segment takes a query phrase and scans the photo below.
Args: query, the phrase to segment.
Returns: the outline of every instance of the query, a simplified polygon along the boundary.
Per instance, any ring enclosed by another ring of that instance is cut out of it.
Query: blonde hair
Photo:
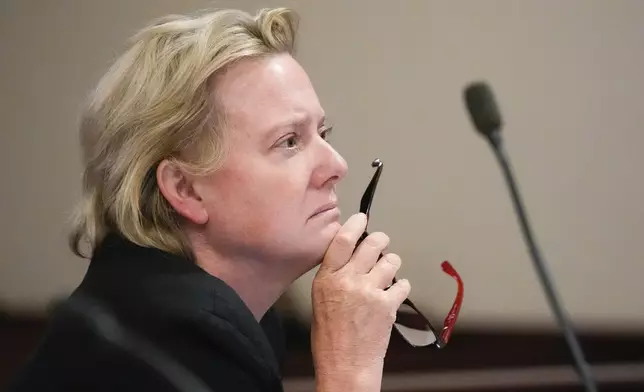
[[[192,254],[181,231],[176,214],[160,192],[156,180],[156,167],[163,159],[170,159],[192,173],[204,173],[215,169],[224,156],[224,114],[218,108],[213,77],[234,62],[246,58],[286,52],[293,54],[298,16],[289,8],[261,9],[255,16],[239,10],[219,10],[203,12],[195,16],[173,15],[162,18],[137,33],[132,39],[131,45],[102,78],[91,95],[82,116],[80,135],[84,168],[82,194],[73,217],[73,226],[69,239],[71,249],[77,256],[90,257],[108,233],[115,232],[137,244],[187,256]],[[80,251],[84,240],[90,248],[89,255]]]

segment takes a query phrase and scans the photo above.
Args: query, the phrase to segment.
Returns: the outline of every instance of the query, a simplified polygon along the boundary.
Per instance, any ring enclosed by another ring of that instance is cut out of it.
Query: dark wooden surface
[[[455,377],[459,377],[459,372],[470,373],[474,371],[520,371],[545,367],[572,368],[573,361],[564,338],[556,331],[480,330],[468,330],[456,329],[453,334],[450,343],[442,350],[430,348],[412,348],[397,334],[393,333],[385,362],[385,376],[390,375],[447,374],[445,372],[455,372]],[[644,331],[631,333],[605,331],[601,332],[578,334],[588,361],[593,365],[609,365],[618,366],[622,364],[637,363],[644,365]],[[308,378],[313,376],[313,369],[307,329],[296,323],[287,323],[290,348],[284,371],[285,378]],[[489,391],[508,392],[512,391],[531,392],[582,392],[583,388],[578,385],[562,385],[554,381],[551,385],[536,387],[514,386],[481,388],[441,389],[442,392]],[[625,381],[598,382],[600,392],[644,392],[644,373],[637,382]],[[398,392],[406,391],[402,384]],[[418,392],[423,389],[414,389]]]
[[[386,373],[497,368],[520,368],[538,366],[566,365],[573,363],[563,336],[554,331],[479,330],[463,330],[455,329],[449,344],[444,349],[424,348],[414,348],[405,343],[399,335],[393,333],[385,363]],[[644,330],[640,333],[622,333],[606,331],[600,333],[582,334],[578,335],[588,361],[595,364],[638,362],[644,363]],[[308,332],[304,327],[294,323],[289,323],[287,329],[290,339],[289,357],[286,366],[286,371],[289,376],[304,376],[312,374],[312,365],[308,340]]]

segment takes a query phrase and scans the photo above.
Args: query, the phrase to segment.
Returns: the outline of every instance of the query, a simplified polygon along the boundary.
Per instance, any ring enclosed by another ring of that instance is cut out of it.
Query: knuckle
[[[360,290],[355,280],[348,276],[342,275],[334,278],[330,285],[332,290],[339,293],[349,293],[353,294]]]
[[[384,247],[388,245],[390,241],[390,239],[388,235],[382,232],[375,232],[368,235],[364,242],[366,244],[372,247],[376,248],[380,248]]]
[[[338,234],[335,238],[335,242],[342,247],[348,247],[352,246],[354,241],[350,234],[346,233],[340,233],[342,234]]]
[[[392,266],[397,269],[398,269],[402,266],[402,261],[401,257],[397,254],[393,253],[389,253],[384,256],[385,260]]]
[[[353,280],[348,277],[344,277],[339,278],[337,284],[339,288],[340,289],[344,291],[352,291],[355,286]]]
[[[387,303],[386,297],[382,291],[378,291],[370,290],[369,292],[369,296],[370,298],[377,308],[382,309],[380,308],[386,307],[386,303]]]

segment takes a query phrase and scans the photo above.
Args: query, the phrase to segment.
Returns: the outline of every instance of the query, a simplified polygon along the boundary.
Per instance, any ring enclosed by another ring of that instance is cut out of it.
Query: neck
[[[271,269],[268,264],[258,260],[252,260],[242,257],[232,257],[219,253],[205,242],[205,241],[193,241],[193,251],[198,265],[206,272],[222,280],[235,291],[250,310],[255,318],[259,322],[270,307],[274,305],[287,288],[290,283],[285,281],[275,274],[275,269]]]

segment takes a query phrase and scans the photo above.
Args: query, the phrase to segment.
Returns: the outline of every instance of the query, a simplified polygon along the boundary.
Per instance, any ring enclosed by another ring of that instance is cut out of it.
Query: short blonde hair
[[[191,257],[189,246],[181,231],[176,214],[160,192],[156,180],[156,167],[163,159],[170,159],[193,173],[203,173],[215,169],[224,156],[223,119],[225,115],[218,108],[212,83],[213,77],[231,64],[241,59],[285,52],[293,54],[298,17],[293,10],[287,8],[261,9],[254,16],[240,10],[223,10],[205,11],[193,16],[173,15],[160,19],[135,34],[129,47],[102,78],[91,95],[82,116],[80,136],[84,169],[82,195],[74,213],[72,230],[69,239],[71,249],[77,256],[90,257],[108,233],[115,232],[137,244]],[[89,254],[82,253],[81,247],[84,241],[90,248]]]

